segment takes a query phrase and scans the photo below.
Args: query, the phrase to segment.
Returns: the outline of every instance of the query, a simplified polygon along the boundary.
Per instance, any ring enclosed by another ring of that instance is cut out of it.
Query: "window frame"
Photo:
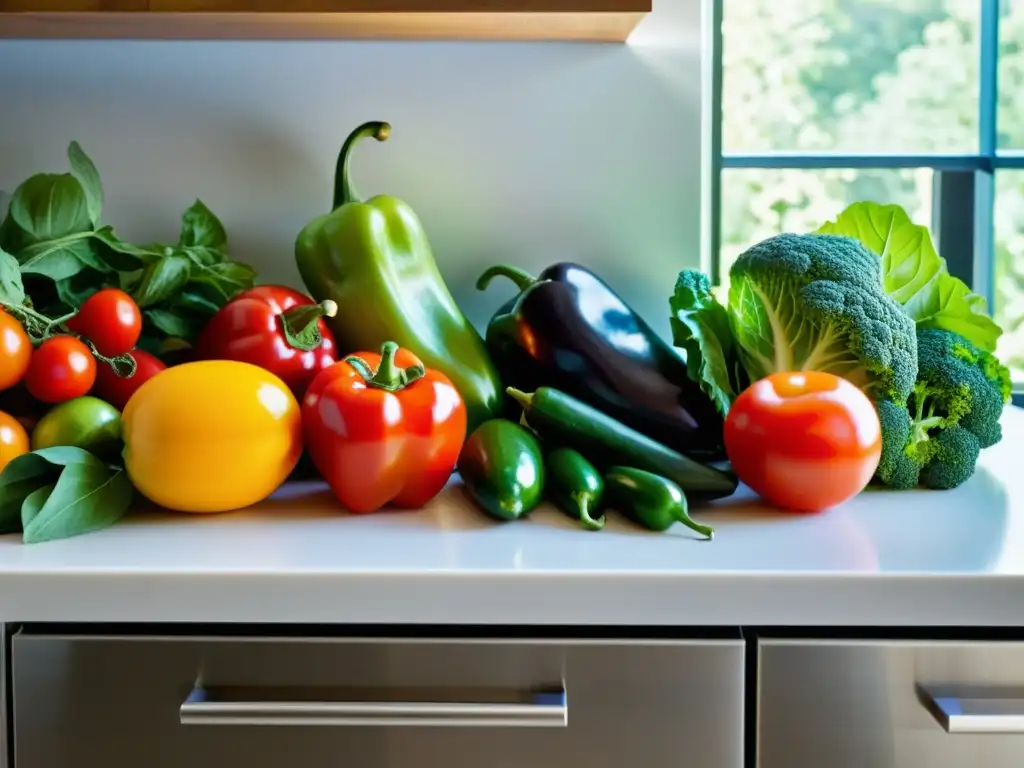
[[[724,152],[722,147],[723,35],[723,0],[708,0],[710,65],[706,124],[708,136],[706,144],[711,161],[707,182],[708,215],[705,220],[705,251],[708,271],[714,284],[721,284],[721,229],[722,213],[721,184],[723,169],[779,169],[796,170],[928,168],[934,171],[932,233],[951,273],[967,283],[993,306],[995,171],[1006,169],[1024,169],[1024,152],[998,150],[998,86],[1000,0],[980,0],[978,152],[974,154],[894,154],[773,152],[752,154]],[[1014,404],[1024,405],[1024,389],[1014,393]]]

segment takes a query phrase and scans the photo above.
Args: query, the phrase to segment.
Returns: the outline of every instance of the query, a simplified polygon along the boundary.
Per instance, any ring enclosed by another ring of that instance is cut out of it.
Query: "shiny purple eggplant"
[[[516,267],[500,265],[486,269],[477,282],[477,290],[485,290],[495,277],[507,277],[518,287],[518,294],[499,308],[488,324],[484,342],[505,386],[529,392],[546,385],[571,395],[666,446],[697,459],[714,460],[725,456],[722,440],[723,420],[712,401],[689,376],[683,355],[663,339],[612,288],[589,269],[565,261],[551,266],[535,277]],[[515,404],[509,404],[511,416]]]

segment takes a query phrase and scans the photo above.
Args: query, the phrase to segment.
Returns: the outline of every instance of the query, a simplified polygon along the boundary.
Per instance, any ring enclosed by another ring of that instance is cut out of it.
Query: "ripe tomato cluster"
[[[141,311],[132,298],[120,289],[108,288],[99,291],[85,301],[75,316],[66,323],[68,333],[51,336],[34,349],[31,341],[18,319],[0,309],[0,391],[22,384],[31,396],[42,403],[53,404],[67,401],[91,393],[122,409],[132,394],[141,384],[166,367],[159,359],[135,347],[142,331]],[[98,362],[84,339],[88,341],[100,356],[110,358],[130,354],[136,363],[136,374],[129,378],[118,376],[110,365]]]

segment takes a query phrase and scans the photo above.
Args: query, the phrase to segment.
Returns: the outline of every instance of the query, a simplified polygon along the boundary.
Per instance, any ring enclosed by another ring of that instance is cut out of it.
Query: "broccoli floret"
[[[1009,371],[991,353],[983,353],[957,334],[949,330],[928,329],[917,332],[919,376],[912,395],[913,407],[917,421],[927,429],[958,424],[974,434],[983,448],[991,447],[1000,441],[1002,436],[1000,421],[1005,405],[1010,400]]]
[[[740,357],[751,381],[779,371],[816,370],[838,374],[859,386],[875,401],[890,400],[899,405],[906,403],[917,378],[917,351],[914,323],[883,289],[880,258],[851,237],[820,234],[783,234],[766,239],[741,254],[730,269],[729,316]]]
[[[952,489],[965,482],[973,473],[981,450],[997,443],[1002,437],[1000,421],[1004,406],[1010,399],[1009,371],[994,355],[980,351],[956,333],[946,330],[927,329],[917,331],[918,377],[906,408],[898,408],[895,403],[882,402],[876,403],[883,434],[883,447],[876,478],[890,488],[903,489],[920,485],[935,489]]]
[[[922,466],[919,457],[910,449],[913,424],[907,407],[888,400],[883,400],[876,403],[882,434],[882,447],[880,459],[876,472],[876,479],[883,484],[895,490],[906,490],[917,487]]]
[[[922,469],[920,477],[921,484],[928,488],[942,490],[955,488],[970,478],[974,471],[982,446],[976,435],[960,425],[954,425],[941,430],[930,442],[934,446],[933,455],[928,464]]]

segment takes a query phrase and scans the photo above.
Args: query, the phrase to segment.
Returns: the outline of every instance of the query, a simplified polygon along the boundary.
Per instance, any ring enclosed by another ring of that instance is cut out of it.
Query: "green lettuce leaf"
[[[904,209],[897,205],[883,205],[867,202],[859,202],[849,206],[833,221],[824,224],[816,232],[853,237],[881,257],[884,290],[897,301],[920,328],[944,329],[958,333],[980,349],[993,353],[1002,330],[989,315],[986,299],[972,291],[965,283],[948,272],[946,262],[937,252],[926,227],[914,224]]]
[[[723,416],[727,415],[732,403],[740,390],[738,379],[740,375],[739,363],[726,309],[712,293],[709,278],[697,270],[683,270],[678,276],[674,293],[670,300],[671,315],[670,322],[674,345],[686,351],[687,368],[690,378],[699,383],[703,392],[709,396]]]

